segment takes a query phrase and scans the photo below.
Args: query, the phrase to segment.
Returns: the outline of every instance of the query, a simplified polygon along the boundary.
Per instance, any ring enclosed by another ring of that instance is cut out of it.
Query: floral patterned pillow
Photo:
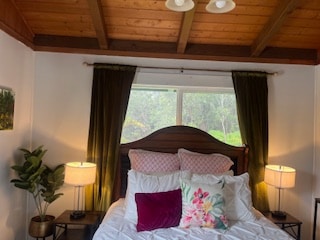
[[[223,192],[224,182],[220,182],[216,184],[202,184],[193,182],[185,179],[181,181],[182,199],[182,215],[179,226],[184,228],[195,227],[203,227],[219,229],[225,229],[228,227],[228,223],[227,219],[225,215],[225,206]]]

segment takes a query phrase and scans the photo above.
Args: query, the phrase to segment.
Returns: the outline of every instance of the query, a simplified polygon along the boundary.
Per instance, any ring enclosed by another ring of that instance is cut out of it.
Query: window
[[[125,122],[123,128],[121,142],[124,143],[134,141],[146,136],[158,129],[169,126],[176,125],[186,125],[195,127],[204,130],[216,138],[231,145],[242,145],[238,123],[236,108],[235,97],[234,92],[229,89],[212,90],[196,88],[183,88],[177,87],[159,88],[153,87],[149,88],[137,87],[133,87],[131,92]]]

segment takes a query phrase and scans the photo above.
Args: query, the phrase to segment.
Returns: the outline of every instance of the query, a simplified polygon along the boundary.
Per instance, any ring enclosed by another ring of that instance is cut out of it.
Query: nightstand
[[[85,217],[78,219],[71,219],[70,214],[74,211],[66,210],[58,217],[54,221],[54,229],[53,240],[91,240],[94,234],[102,220],[106,212],[100,211],[86,211]],[[64,230],[61,232],[60,230]]]
[[[301,234],[301,228],[302,222],[291,215],[287,213],[285,214],[287,214],[286,218],[276,218],[272,216],[271,212],[266,212],[268,213],[263,213],[265,217],[271,221],[289,234],[293,237],[298,240],[300,240]]]

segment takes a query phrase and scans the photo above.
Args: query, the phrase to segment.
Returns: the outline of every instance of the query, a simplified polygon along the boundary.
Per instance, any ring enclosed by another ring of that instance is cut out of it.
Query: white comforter
[[[257,218],[257,220],[249,222],[239,221],[229,221],[229,228],[226,230],[202,228],[196,228],[184,229],[177,227],[165,229],[159,229],[152,231],[136,232],[136,226],[134,223],[124,219],[124,199],[120,199],[112,205],[95,234],[93,240],[140,240],[144,239],[151,240],[169,240],[167,239],[176,240],[259,240],[293,240],[290,236],[268,220],[259,212],[255,211]]]

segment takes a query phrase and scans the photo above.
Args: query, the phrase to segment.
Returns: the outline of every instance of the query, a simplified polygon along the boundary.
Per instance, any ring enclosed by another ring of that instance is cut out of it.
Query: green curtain
[[[136,67],[132,66],[101,64],[94,64],[93,82],[92,86],[91,107],[90,121],[87,154],[87,161],[97,163],[97,170],[96,183],[90,186],[86,187],[86,198],[85,206],[86,210],[107,210],[112,202],[112,195],[114,188],[119,157],[119,150],[122,127],[124,121],[132,83],[136,72]]]
[[[261,211],[268,211],[269,207],[266,184],[264,182],[264,168],[268,161],[268,96],[267,73],[263,72],[232,71],[232,76],[236,99],[239,123],[242,141],[249,146],[249,159],[248,170],[250,177],[250,182],[252,194],[252,199],[254,207]]]

